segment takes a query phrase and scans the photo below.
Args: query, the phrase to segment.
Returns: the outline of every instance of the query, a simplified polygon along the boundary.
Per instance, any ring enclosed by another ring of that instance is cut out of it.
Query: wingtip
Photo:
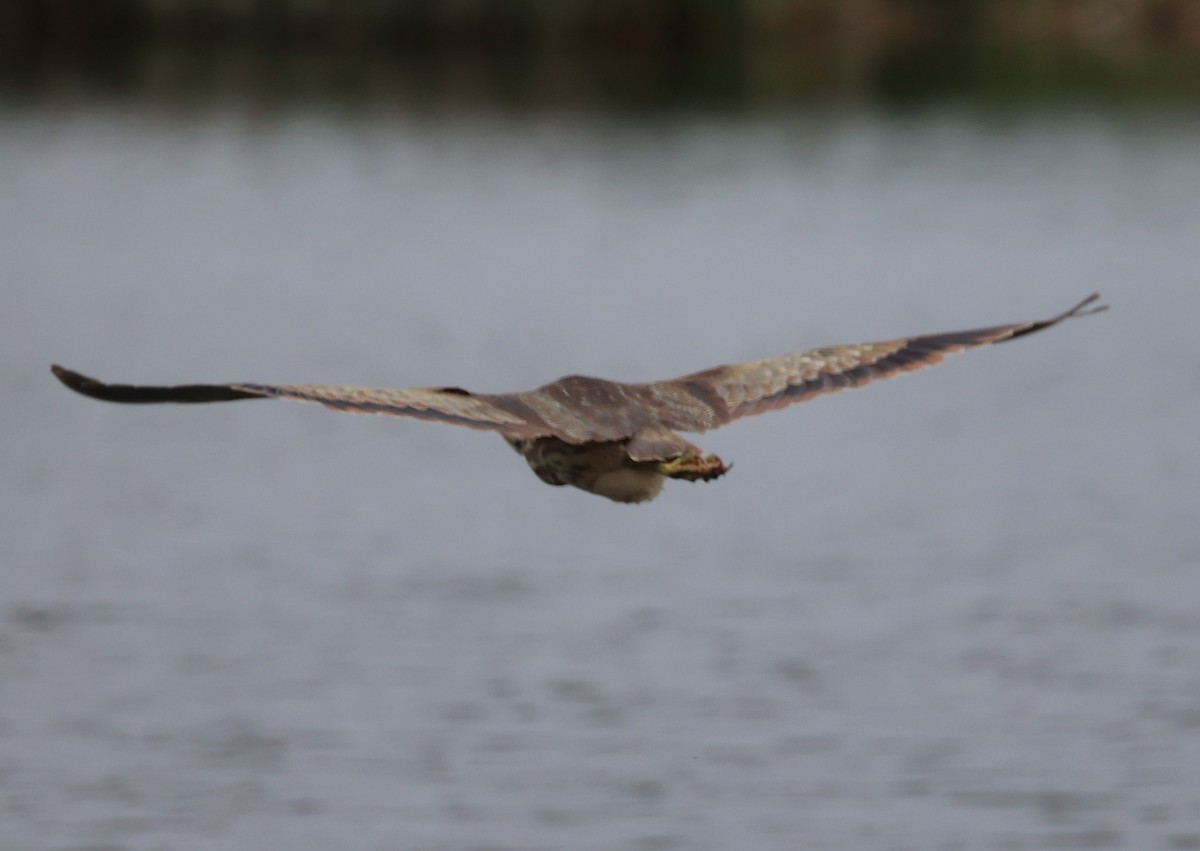
[[[69,389],[82,395],[102,399],[111,399],[109,394],[110,388],[102,382],[96,379],[63,367],[57,364],[51,364],[51,371],[60,382]]]
[[[70,389],[77,390],[90,380],[85,376],[56,364],[52,364],[50,368],[54,376],[62,383]]]
[[[1007,333],[995,341],[999,342],[1015,339],[1053,326],[1067,319],[1087,316],[1102,312],[1110,307],[1106,304],[1094,305],[1100,298],[1099,293],[1093,293],[1070,309],[1049,319],[1015,326],[1010,326],[1006,329]]]
[[[1102,312],[1109,309],[1109,304],[1101,304],[1089,307],[1100,298],[1099,292],[1090,294],[1090,295],[1073,308],[1065,313],[1062,318],[1085,316]]]
[[[1034,323],[1030,330],[1037,330],[1043,327],[1048,327],[1066,319],[1087,316],[1102,312],[1110,307],[1106,304],[1093,304],[1100,299],[1100,293],[1093,293],[1070,309],[1049,320],[1038,323]]]

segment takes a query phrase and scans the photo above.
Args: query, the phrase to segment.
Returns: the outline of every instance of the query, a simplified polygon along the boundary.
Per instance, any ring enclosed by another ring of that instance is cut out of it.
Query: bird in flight
[[[97,399],[123,403],[207,403],[259,398],[280,398],[316,402],[335,410],[412,417],[499,433],[523,457],[541,480],[554,486],[569,485],[624,503],[639,503],[656,497],[666,478],[708,482],[725,474],[730,467],[715,455],[705,453],[676,432],[702,433],[735,420],[942,362],[945,354],[1025,336],[1069,319],[1106,310],[1094,293],[1071,309],[1050,319],[870,343],[818,348],[762,360],[719,366],[666,381],[636,384],[571,374],[532,391],[506,394],[477,394],[455,387],[413,388],[369,388],[331,385],[199,384],[168,386],[108,384],[55,365],[52,373],[71,390]]]

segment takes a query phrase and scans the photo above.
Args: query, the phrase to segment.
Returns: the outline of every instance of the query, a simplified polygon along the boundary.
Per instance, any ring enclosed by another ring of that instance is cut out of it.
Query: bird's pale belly
[[[540,480],[553,485],[570,485],[623,503],[637,503],[653,499],[662,489],[664,477],[655,463],[635,462],[629,458],[624,441],[585,444],[581,445],[570,444],[553,437],[531,439],[509,439],[509,443],[521,453]]]
[[[604,496],[615,501],[626,503],[640,503],[654,498],[661,491],[665,478],[662,474],[652,469],[628,467],[599,475],[589,486],[577,485],[590,492]]]

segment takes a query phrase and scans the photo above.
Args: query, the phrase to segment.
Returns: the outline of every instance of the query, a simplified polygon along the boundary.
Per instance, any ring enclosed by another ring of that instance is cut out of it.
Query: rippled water
[[[995,849],[1200,847],[1200,457],[1195,319],[1200,308],[1200,121],[1183,113],[826,111],[785,118],[635,120],[248,112],[232,107],[174,115],[95,105],[0,113],[1,406],[0,411],[0,845],[6,848],[635,849]],[[736,466],[719,484],[670,483],[656,503],[631,508],[540,483],[498,438],[463,430],[272,403],[131,410],[71,396],[48,375],[52,360],[115,380],[457,384],[479,390],[525,389],[569,371],[645,380],[800,348],[1035,318],[1063,309],[1099,289],[1114,310],[910,377],[735,425],[699,440]]]

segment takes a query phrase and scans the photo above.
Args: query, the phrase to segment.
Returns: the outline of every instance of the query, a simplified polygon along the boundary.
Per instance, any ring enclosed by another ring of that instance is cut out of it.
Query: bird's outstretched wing
[[[408,416],[492,431],[515,437],[556,436],[557,430],[545,422],[521,400],[520,394],[477,395],[458,388],[407,388],[383,389],[326,385],[202,384],[164,386],[108,384],[54,364],[51,371],[64,385],[81,394],[102,400],[124,403],[205,403],[257,398],[284,398],[321,403],[329,408],[351,412]]]
[[[476,394],[457,388],[370,388],[327,385],[200,384],[169,386],[108,384],[55,365],[51,370],[70,389],[93,398],[122,403],[203,403],[274,397],[316,402],[336,410],[412,417],[496,432],[511,437],[553,437],[575,445],[662,434],[663,428],[700,433],[732,420],[804,401],[818,394],[832,392],[940,362],[945,354],[1014,338],[1047,328],[1065,319],[1105,310],[1105,306],[1088,307],[1099,297],[1093,294],[1074,308],[1048,320],[865,344],[829,347],[740,364],[721,366],[668,381],[645,384],[627,384],[580,376],[567,376],[530,392],[509,394]]]
[[[944,355],[979,346],[1006,341],[1048,328],[1068,318],[1090,315],[1107,309],[1107,305],[1092,306],[1099,296],[1093,294],[1068,311],[1046,320],[877,342],[820,348],[758,361],[722,366],[647,386],[652,395],[667,400],[693,400],[692,404],[677,404],[661,424],[684,431],[704,431],[737,419],[805,401],[818,395],[864,385],[870,382],[942,362]]]

